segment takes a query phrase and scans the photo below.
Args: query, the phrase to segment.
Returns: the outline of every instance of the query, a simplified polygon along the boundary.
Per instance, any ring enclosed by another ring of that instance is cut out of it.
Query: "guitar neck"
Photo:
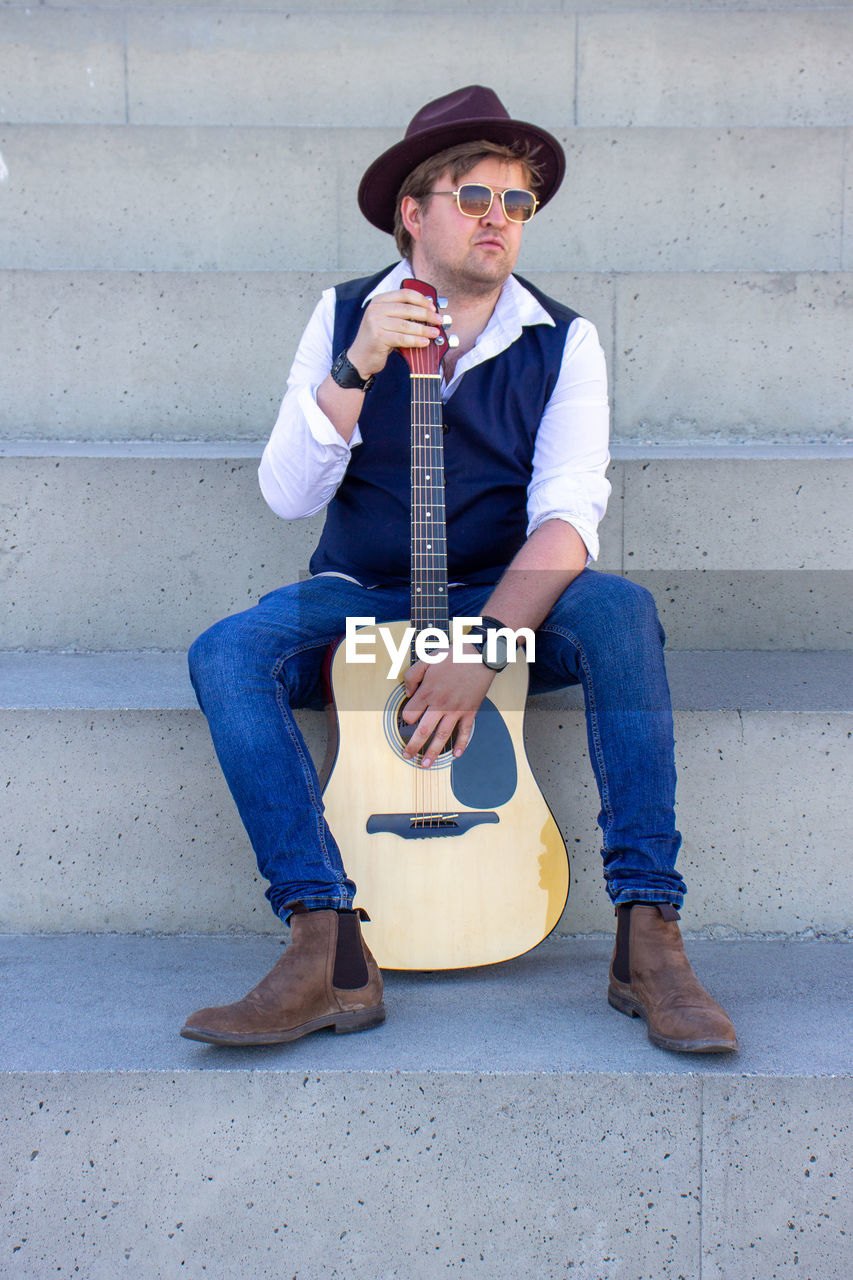
[[[436,373],[412,373],[411,382],[411,621],[417,633],[427,628],[437,628],[449,634],[449,615],[447,597],[447,565],[442,408],[440,393],[440,375]]]

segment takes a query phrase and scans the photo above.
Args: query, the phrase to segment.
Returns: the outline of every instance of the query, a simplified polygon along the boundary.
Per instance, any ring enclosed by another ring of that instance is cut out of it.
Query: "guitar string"
[[[449,615],[446,586],[446,551],[443,461],[443,441],[441,435],[441,405],[436,384],[440,376],[422,365],[429,357],[429,348],[414,352],[417,366],[414,379],[413,412],[413,450],[415,510],[413,544],[421,589],[414,604],[416,631],[424,624],[442,630],[449,638]],[[425,815],[447,812],[450,806],[449,767],[437,770],[416,769],[416,811],[425,822]]]
[[[412,463],[414,470],[413,480],[412,537],[412,621],[416,638],[421,619],[417,598],[418,590],[418,548],[420,533],[419,527],[421,504],[418,446],[418,426],[421,389],[419,351],[413,352],[412,403]],[[412,781],[414,822],[417,827],[422,821],[424,784],[419,776],[423,770],[414,763]]]
[[[422,437],[423,433],[424,399],[423,363],[420,350],[414,350],[413,355],[412,404],[412,463],[414,470],[413,480],[412,601],[413,626],[417,637],[425,621],[424,580],[422,560],[423,555],[424,531],[423,527],[425,503]],[[428,784],[422,766],[415,765],[413,782],[415,803],[414,812],[416,825],[424,825]]]

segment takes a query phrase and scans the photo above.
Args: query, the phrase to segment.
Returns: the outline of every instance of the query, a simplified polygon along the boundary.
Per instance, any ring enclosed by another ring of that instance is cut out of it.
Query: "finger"
[[[473,730],[474,722],[474,716],[466,716],[459,721],[454,746],[454,757],[458,758],[462,755],[468,744]]]
[[[423,768],[429,768],[440,755],[452,733],[456,723],[455,716],[444,716],[439,723],[429,743],[429,747],[424,753],[422,763]]]
[[[431,305],[424,305],[423,300],[416,302],[406,301],[404,297],[393,297],[389,299],[382,299],[376,300],[371,304],[366,313],[372,316],[378,316],[383,315],[423,323],[436,323],[438,319],[438,312]]]
[[[407,348],[428,346],[431,341],[438,336],[440,330],[434,327],[420,324],[410,324],[402,321],[402,327],[398,328],[388,327],[381,332],[381,339],[387,345]]]
[[[397,312],[388,312],[380,319],[384,329],[397,332],[420,333],[418,334],[440,332],[441,328],[434,316],[425,316],[421,314],[412,314],[407,310]]]
[[[413,758],[419,753],[432,734],[440,718],[438,713],[427,709],[421,718],[417,728],[404,749],[404,755]]]
[[[418,291],[410,289],[403,289],[386,295],[388,298],[395,297],[408,303],[427,310],[437,314],[436,308],[431,297],[423,294]]]
[[[404,676],[404,684],[406,691],[407,697],[412,697],[418,688],[426,673],[427,669],[427,664],[418,659],[408,668]]]

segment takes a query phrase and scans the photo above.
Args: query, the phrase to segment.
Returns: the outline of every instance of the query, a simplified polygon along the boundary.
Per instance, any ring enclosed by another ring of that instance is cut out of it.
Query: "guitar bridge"
[[[370,834],[389,833],[405,839],[417,839],[458,836],[479,825],[499,822],[498,814],[493,811],[472,811],[470,812],[421,814],[403,814],[387,813],[370,815],[365,827]]]

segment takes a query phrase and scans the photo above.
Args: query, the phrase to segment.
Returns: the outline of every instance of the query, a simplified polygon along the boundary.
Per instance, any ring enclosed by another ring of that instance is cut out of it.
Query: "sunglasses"
[[[456,191],[434,191],[431,195],[450,195],[455,197],[459,211],[465,216],[479,219],[485,217],[491,209],[495,196],[499,196],[505,218],[510,221],[524,223],[533,217],[539,202],[532,192],[522,189],[509,189],[497,192],[487,185],[479,183],[463,183]]]

